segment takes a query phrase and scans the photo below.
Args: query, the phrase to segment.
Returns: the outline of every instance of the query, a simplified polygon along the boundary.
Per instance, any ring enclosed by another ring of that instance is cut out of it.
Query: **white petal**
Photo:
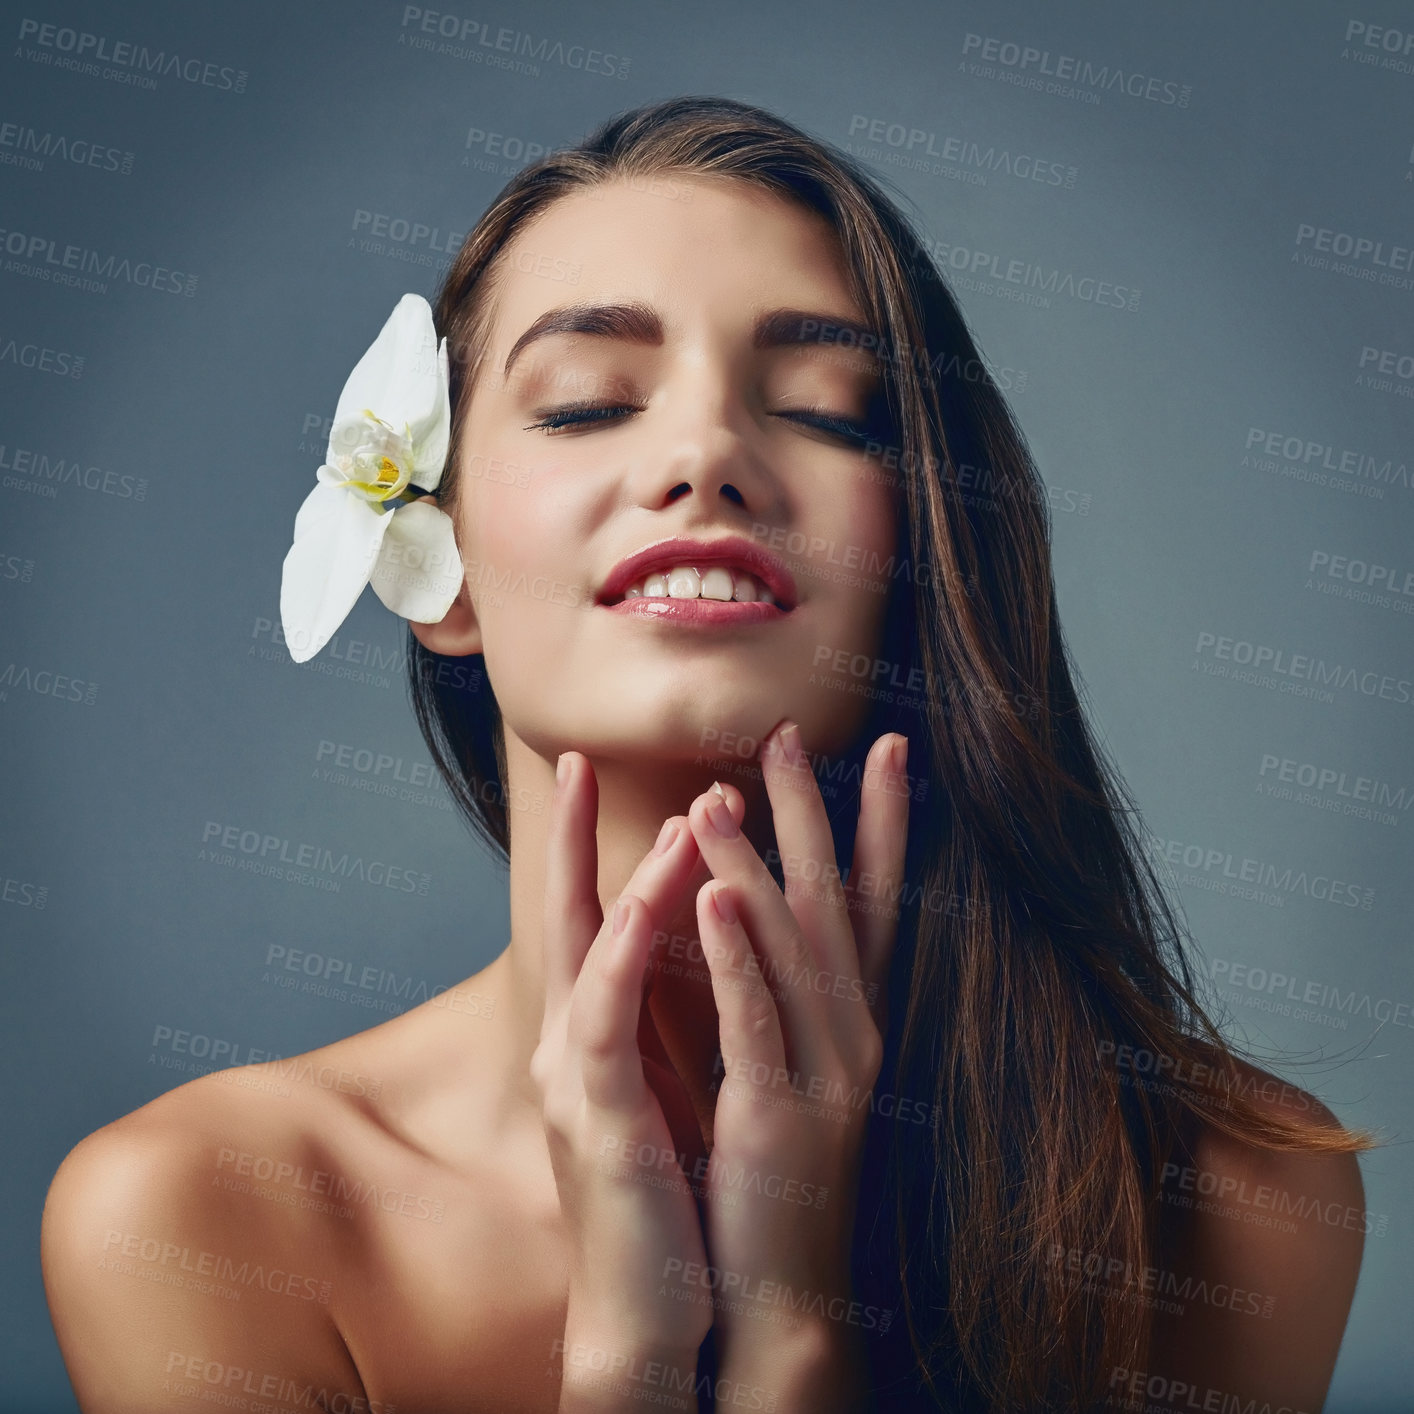
[[[342,488],[320,483],[311,491],[296,516],[294,541],[283,562],[280,604],[285,639],[295,662],[303,662],[318,653],[342,624],[367,583],[388,527],[389,514],[379,515],[365,501]]]
[[[333,420],[334,429],[358,419],[365,408],[401,432],[406,423],[413,444],[428,443],[430,461],[435,454],[441,429],[449,423],[448,387],[445,362],[437,343],[430,305],[420,294],[404,293],[375,339],[353,369],[340,395]],[[326,460],[332,462],[338,449],[332,437]],[[420,479],[416,483],[433,489]]]
[[[372,587],[386,606],[404,618],[421,623],[441,622],[462,587],[465,571],[460,558],[451,517],[428,501],[413,501],[388,514],[391,521],[371,576]]]
[[[342,509],[339,496],[348,497],[349,493],[341,489],[338,481],[331,481],[326,474],[333,470],[322,465],[316,473],[317,481],[316,487],[305,499],[297,511],[294,527],[294,539],[298,540],[316,525]],[[330,494],[318,494],[322,486],[331,491],[338,491],[338,495]]]
[[[414,466],[412,482],[427,491],[436,490],[441,480],[449,448],[450,434],[450,403],[447,340],[442,338],[437,357],[438,375],[441,386],[440,405],[437,418],[419,438],[414,427]]]

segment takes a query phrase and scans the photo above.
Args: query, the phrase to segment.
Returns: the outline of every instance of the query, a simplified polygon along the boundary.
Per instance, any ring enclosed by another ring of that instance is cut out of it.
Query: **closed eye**
[[[624,405],[571,404],[550,412],[541,420],[527,426],[524,430],[540,429],[550,432],[587,423],[606,421],[621,413],[641,411],[636,407]]]
[[[639,412],[641,408],[629,405],[572,404],[550,411],[540,420],[526,426],[523,430],[542,430],[549,434],[571,428],[615,420],[623,414]],[[868,427],[851,419],[815,408],[777,412],[773,416],[803,422],[856,443],[868,442],[872,434]]]
[[[775,414],[787,418],[800,420],[834,434],[854,443],[862,444],[868,442],[874,434],[868,426],[822,409],[813,408]]]

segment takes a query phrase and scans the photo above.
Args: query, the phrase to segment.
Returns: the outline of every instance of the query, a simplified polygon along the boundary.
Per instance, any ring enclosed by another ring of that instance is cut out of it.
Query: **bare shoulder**
[[[361,1395],[358,1374],[330,1311],[336,1258],[308,1214],[275,1202],[235,1201],[229,1182],[240,1154],[299,1153],[320,1141],[311,1110],[293,1091],[278,1097],[232,1083],[238,1072],[227,1070],[186,1083],[86,1137],[66,1156],[51,1182],[43,1213],[40,1251],[50,1314],[71,1381],[85,1414],[188,1408],[192,1397],[216,1386],[274,1398],[289,1380]]]
[[[1282,1152],[1246,1142],[1206,1123],[1187,1151],[1166,1166],[1163,1177],[1163,1254],[1158,1293],[1173,1298],[1156,1300],[1151,1365],[1165,1377],[1232,1396],[1307,1411],[1320,1410],[1333,1372],[1353,1298],[1370,1223],[1357,1157],[1350,1153]],[[1269,1116],[1305,1119],[1320,1128],[1338,1128],[1338,1118],[1311,1093],[1247,1062],[1238,1061],[1240,1093]]]
[[[1219,1209],[1240,1209],[1249,1247],[1271,1250],[1270,1260],[1291,1259],[1303,1250],[1319,1249],[1326,1256],[1343,1249],[1358,1268],[1365,1230],[1363,1182],[1355,1153],[1292,1152],[1267,1148],[1235,1138],[1211,1124],[1201,1128],[1192,1154],[1193,1186],[1200,1196],[1216,1199]],[[1300,1119],[1322,1129],[1339,1130],[1340,1119],[1309,1091],[1238,1058],[1238,1092],[1265,1114],[1277,1119]],[[1207,1203],[1194,1209],[1206,1227],[1229,1219]]]

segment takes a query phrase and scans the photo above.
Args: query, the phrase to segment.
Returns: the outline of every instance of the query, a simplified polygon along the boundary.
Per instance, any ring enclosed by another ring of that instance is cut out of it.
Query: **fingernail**
[[[802,759],[802,752],[798,725],[792,721],[785,724],[781,729],[779,735],[781,744],[784,749],[787,761],[793,766],[800,766]]]
[[[556,791],[558,792],[563,786],[567,778],[568,772],[568,764],[563,753],[557,757],[556,772]]]
[[[896,774],[903,774],[907,763],[909,742],[906,736],[898,734],[891,747],[890,768]]]
[[[629,914],[629,906],[626,900],[620,898],[615,905],[612,923],[612,931],[614,935],[621,934],[627,922]]]
[[[652,852],[654,856],[659,856],[667,852],[679,834],[679,825],[671,819],[664,822]]]
[[[713,906],[719,918],[726,924],[737,924],[738,916],[730,896],[730,891],[728,887],[722,885],[714,890],[712,896]]]
[[[708,793],[709,797],[706,809],[711,824],[718,835],[727,839],[734,838],[740,833],[726,802],[725,794],[718,783],[714,783],[713,791]]]

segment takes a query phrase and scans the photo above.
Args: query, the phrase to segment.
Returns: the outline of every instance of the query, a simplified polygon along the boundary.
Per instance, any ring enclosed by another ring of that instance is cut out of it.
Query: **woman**
[[[432,754],[469,821],[509,861],[512,941],[494,963],[434,1001],[283,1067],[221,1072],[178,1088],[77,1145],[53,1182],[44,1224],[45,1279],[61,1347],[85,1412],[178,1409],[224,1395],[260,1407],[523,1411],[637,1408],[831,1410],[1321,1407],[1354,1291],[1365,1223],[1355,1135],[1313,1098],[1232,1055],[1194,997],[1179,930],[1081,713],[1056,615],[1042,483],[951,295],[897,208],[850,161],[767,112],[725,99],[680,98],[633,111],[517,175],[471,233],[439,292],[434,321],[450,355],[450,453],[398,499],[449,516],[460,558],[453,599],[410,621],[413,701]]]

